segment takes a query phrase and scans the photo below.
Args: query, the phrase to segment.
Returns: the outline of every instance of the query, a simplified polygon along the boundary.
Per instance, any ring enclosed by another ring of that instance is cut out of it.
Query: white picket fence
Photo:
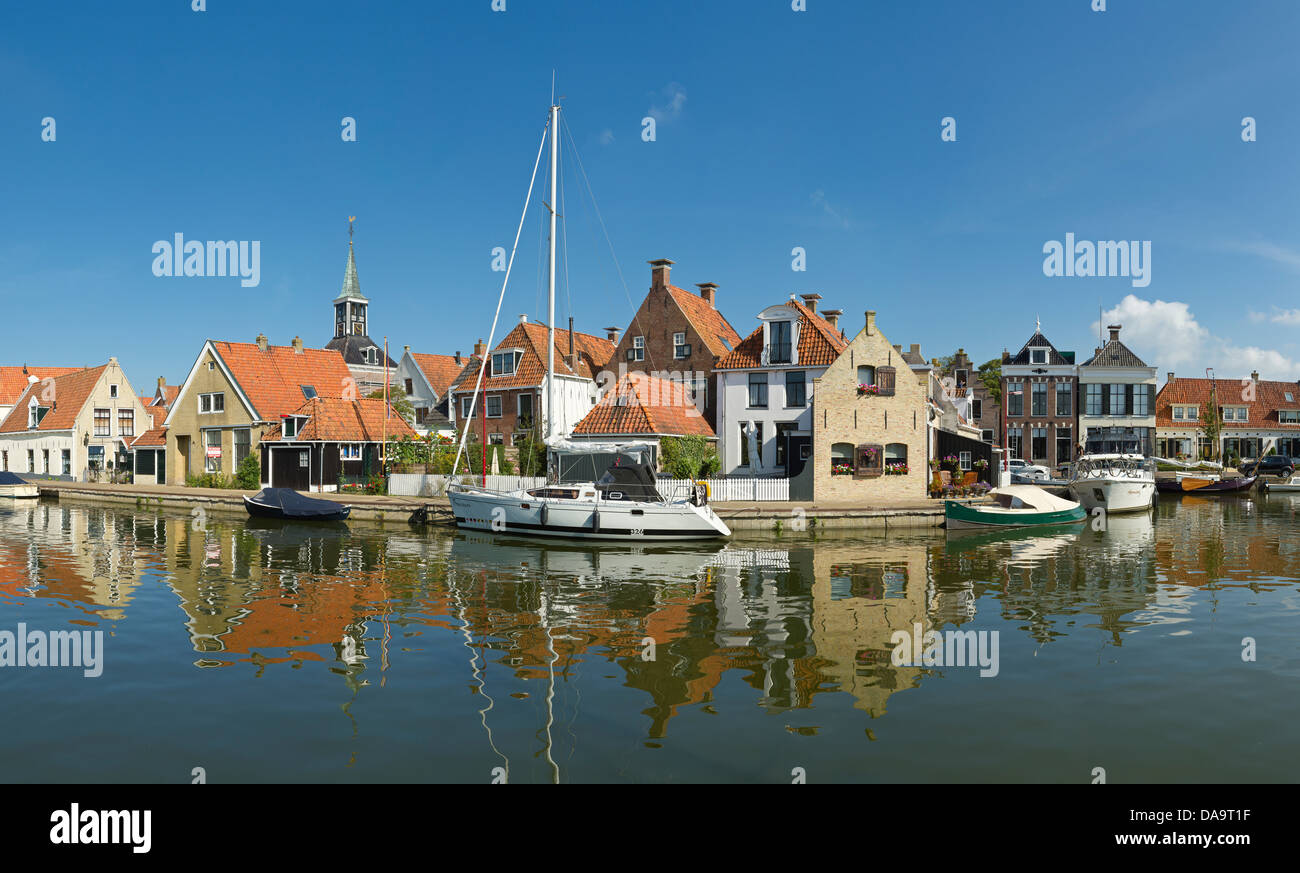
[[[390,475],[388,481],[388,494],[398,496],[430,497],[444,495],[449,477],[444,475],[401,473]],[[509,491],[527,488],[534,488],[546,484],[545,477],[527,477],[508,475],[488,475],[487,486],[491,490]],[[477,476],[460,476],[459,478],[469,483],[478,484],[483,477]]]
[[[707,479],[711,501],[789,501],[789,478],[732,477]],[[444,475],[401,473],[389,475],[388,494],[397,496],[430,497],[445,495],[448,476]],[[539,487],[547,483],[545,478],[502,475],[488,475],[487,488],[494,490],[507,491]],[[670,499],[688,494],[695,480],[659,478],[655,483],[661,494]],[[461,477],[466,481],[477,485],[481,480],[481,476]]]
[[[785,478],[731,477],[705,479],[709,486],[709,500],[714,501],[788,501],[790,480]],[[685,494],[694,481],[686,479],[659,479],[657,483],[660,492],[666,496],[677,494]]]

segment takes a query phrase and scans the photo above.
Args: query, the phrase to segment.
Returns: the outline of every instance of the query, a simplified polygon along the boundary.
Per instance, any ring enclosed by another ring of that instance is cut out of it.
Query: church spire
[[[349,216],[349,251],[344,280],[340,297],[364,298],[360,291],[359,282],[355,261],[352,236],[355,216]]]

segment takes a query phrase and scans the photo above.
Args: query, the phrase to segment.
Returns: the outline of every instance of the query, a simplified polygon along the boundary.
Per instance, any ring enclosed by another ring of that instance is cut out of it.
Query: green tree
[[[543,440],[538,439],[535,433],[530,432],[516,443],[518,464],[520,475],[529,476],[541,476],[546,475],[547,465],[547,448]]]
[[[410,400],[404,392],[390,387],[389,392],[389,403],[397,414],[413,426],[415,422],[415,410]],[[377,389],[369,394],[366,398],[382,400],[384,396],[384,389]]]
[[[260,461],[257,453],[250,453],[238,465],[235,476],[236,484],[239,489],[248,490],[256,490],[261,487]]]
[[[987,390],[990,400],[1000,405],[1002,399],[1001,376],[1001,357],[990,360],[977,368],[977,377]]]
[[[1210,445],[1210,460],[1219,460],[1220,438],[1222,430],[1222,422],[1220,413],[1215,401],[1205,402],[1201,417],[1202,424],[1199,433],[1206,437]]]
[[[703,436],[693,435],[681,437],[662,437],[660,443],[663,469],[675,478],[694,479],[716,473],[720,466],[715,445]]]

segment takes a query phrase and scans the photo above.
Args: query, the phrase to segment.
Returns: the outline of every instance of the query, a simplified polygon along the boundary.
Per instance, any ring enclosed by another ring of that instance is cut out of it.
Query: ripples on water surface
[[[1152,516],[1114,517],[1106,531],[952,536],[934,530],[893,536],[830,533],[739,536],[725,546],[624,547],[546,544],[400,527],[252,527],[234,515],[194,531],[189,516],[56,503],[0,505],[0,629],[98,629],[106,637],[104,675],[90,680],[74,669],[0,668],[6,724],[0,767],[4,781],[189,781],[193,767],[204,767],[209,781],[487,781],[507,767],[510,781],[786,781],[801,767],[810,781],[1090,781],[1092,767],[1105,767],[1109,782],[1296,780],[1300,497],[1261,496],[1163,500]],[[893,666],[891,635],[919,624],[926,630],[999,631],[999,673],[980,679],[977,668]],[[1243,661],[1243,637],[1256,640],[1257,661]]]

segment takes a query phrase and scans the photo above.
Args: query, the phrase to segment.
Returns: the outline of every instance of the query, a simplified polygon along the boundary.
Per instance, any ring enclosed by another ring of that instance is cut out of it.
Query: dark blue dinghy
[[[243,497],[249,515],[258,518],[297,520],[302,521],[341,521],[349,516],[351,507],[337,502],[307,497],[292,489],[280,488],[265,488],[252,497]]]

